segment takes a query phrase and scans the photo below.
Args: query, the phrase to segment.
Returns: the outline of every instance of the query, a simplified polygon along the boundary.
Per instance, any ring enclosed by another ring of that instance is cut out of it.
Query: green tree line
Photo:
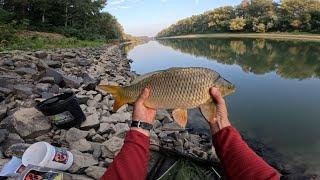
[[[205,57],[223,64],[238,65],[246,72],[250,72],[256,74],[263,74],[275,71],[278,74],[287,79],[305,79],[315,77],[320,78],[320,58],[319,54],[320,48],[317,42],[289,41],[284,41],[261,39],[234,39],[230,38],[226,39],[210,39],[206,38],[200,39],[164,39],[158,41],[163,45],[168,46],[176,50],[196,56]]]
[[[68,37],[75,37],[82,40],[121,39],[124,35],[122,26],[118,22],[116,18],[107,12],[100,11],[106,6],[107,2],[106,0],[0,0],[0,29],[3,33],[0,36],[0,40],[10,40],[10,36],[11,32],[7,32],[7,38],[5,35],[7,30],[25,30],[60,33]]]
[[[320,0],[282,0],[279,2],[275,2],[272,0],[243,0],[242,3],[234,7],[231,6],[227,6],[214,9],[199,15],[195,15],[181,20],[165,29],[164,29],[157,34],[158,37],[172,36],[181,35],[203,33],[234,32],[301,32],[320,33]]]

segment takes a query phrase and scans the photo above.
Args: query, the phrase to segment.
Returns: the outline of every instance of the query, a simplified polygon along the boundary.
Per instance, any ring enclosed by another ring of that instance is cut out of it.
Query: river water
[[[229,111],[229,118],[235,127],[259,139],[295,161],[302,163],[315,170],[320,171],[320,43],[296,41],[282,41],[258,39],[223,39],[206,38],[202,39],[177,39],[153,41],[129,49],[128,57],[133,60],[132,69],[140,74],[172,67],[204,67],[212,69],[218,72],[225,78],[234,84],[237,88],[236,93],[226,98]],[[194,128],[206,130],[207,125],[194,119],[202,118],[200,114],[196,112],[189,118],[194,123],[187,123]]]

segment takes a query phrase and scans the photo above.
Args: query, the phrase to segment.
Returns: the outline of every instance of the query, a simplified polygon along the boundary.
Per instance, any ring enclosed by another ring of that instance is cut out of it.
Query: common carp
[[[152,72],[138,77],[129,85],[124,87],[108,85],[98,85],[98,88],[112,94],[115,101],[113,108],[113,111],[117,111],[123,104],[132,104],[136,101],[143,89],[147,87],[150,88],[150,94],[148,98],[145,102],[145,106],[151,108],[174,109],[172,113],[174,119],[180,126],[185,127],[187,123],[187,109],[199,107],[204,117],[207,119],[214,117],[215,113],[215,105],[209,93],[209,89],[214,86],[218,88],[223,96],[225,96],[235,92],[235,86],[225,79],[220,76],[220,74],[210,69],[198,67],[180,68],[175,67],[169,69]]]

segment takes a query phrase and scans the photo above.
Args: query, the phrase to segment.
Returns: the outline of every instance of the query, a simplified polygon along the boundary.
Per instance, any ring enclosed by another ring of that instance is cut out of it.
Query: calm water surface
[[[292,41],[259,40],[249,39],[176,39],[172,40],[151,41],[145,44],[134,47],[128,54],[129,58],[133,59],[132,68],[139,74],[172,67],[186,67],[195,66],[206,67],[217,71],[224,77],[236,85],[237,89],[236,94],[226,97],[231,121],[239,130],[245,131],[272,146],[282,153],[287,155],[291,158],[308,165],[313,169],[320,170],[320,43]],[[198,128],[207,124],[199,123]]]

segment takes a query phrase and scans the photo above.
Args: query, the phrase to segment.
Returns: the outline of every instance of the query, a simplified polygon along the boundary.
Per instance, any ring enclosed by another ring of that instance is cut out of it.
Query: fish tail
[[[128,100],[127,100],[121,96],[123,89],[123,88],[119,86],[107,85],[98,85],[98,88],[104,90],[102,91],[106,91],[106,92],[111,94],[115,101],[114,105],[113,106],[113,111],[116,112],[119,108],[125,104],[129,103],[128,102]]]

